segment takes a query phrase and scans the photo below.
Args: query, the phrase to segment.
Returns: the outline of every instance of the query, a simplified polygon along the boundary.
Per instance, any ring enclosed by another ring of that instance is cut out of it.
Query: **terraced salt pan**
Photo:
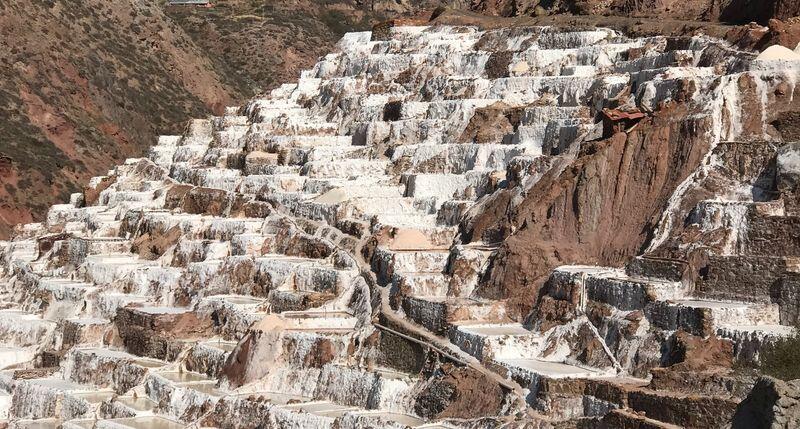
[[[178,422],[158,416],[143,416],[140,417],[113,419],[95,421],[91,420],[70,422],[69,426],[65,426],[65,429],[73,428],[78,429],[107,428],[122,429],[182,429],[188,427]]]
[[[236,398],[247,398],[251,397],[262,398],[265,400],[277,405],[296,405],[296,403],[310,403],[313,398],[297,395],[293,395],[284,393],[267,391],[251,391],[253,392],[238,393],[231,395]],[[241,390],[246,391],[246,387]],[[323,403],[327,402],[321,401]]]
[[[293,330],[304,330],[322,332],[330,331],[335,332],[347,332],[355,330],[358,320],[349,313],[340,311],[310,310],[309,311],[299,312],[289,311],[281,313],[281,316],[288,324],[287,328]]]
[[[129,360],[138,365],[148,368],[159,368],[168,364],[166,362],[154,359],[145,358],[127,353],[127,352],[105,348],[94,347],[92,348],[79,348],[73,349],[73,352],[89,355],[95,355],[101,358],[107,358],[117,360]]]
[[[58,429],[61,425],[61,421],[54,419],[39,419],[33,420],[23,419],[15,422],[16,428],[23,429]],[[74,427],[82,429],[85,427],[83,426],[74,426]],[[71,425],[71,422],[67,423]]]
[[[300,356],[272,356],[253,364],[269,366],[269,374],[249,389],[276,390],[263,396],[282,407],[270,407],[269,417],[293,427],[331,426],[358,416],[377,422],[382,417],[415,427],[425,422],[410,415],[423,378],[368,364],[360,353],[338,352],[348,340],[372,333],[359,327],[372,316],[368,301],[339,312],[364,282],[339,254],[315,259],[269,254],[295,236],[271,222],[289,220],[332,242],[340,238],[332,226],[347,227],[384,235],[371,260],[381,283],[400,291],[406,317],[437,330],[474,357],[496,360],[518,378],[529,380],[531,392],[541,378],[606,377],[611,373],[542,359],[539,335],[507,322],[503,302],[475,299],[473,293],[493,248],[478,245],[453,246],[459,222],[479,198],[503,186],[507,169],[525,181],[527,168],[544,153],[563,155],[578,142],[601,138],[595,119],[606,103],[634,82],[637,94],[619,101],[651,108],[674,97],[681,81],[690,80],[701,94],[723,95],[724,101],[711,103],[717,135],[726,128],[734,135],[738,124],[724,124],[722,118],[739,118],[736,84],[740,76],[723,76],[720,92],[711,90],[721,68],[694,68],[709,40],[697,37],[685,51],[663,51],[666,39],[629,40],[610,30],[576,31],[537,28],[515,33],[485,33],[473,27],[392,28],[389,41],[371,41],[371,33],[346,34],[338,48],[299,80],[222,117],[191,121],[185,136],[164,137],[150,154],[154,162],[131,160],[108,174],[117,177],[93,207],[81,207],[82,194],[51,210],[53,222],[67,221],[66,228],[77,236],[96,234],[130,238],[87,258],[74,280],[100,287],[76,309],[77,317],[113,318],[120,307],[144,305],[132,310],[155,316],[190,311],[218,322],[210,336],[231,339],[243,338],[251,324],[270,319],[288,340],[307,348],[316,340],[331,340],[335,361],[310,368]],[[687,299],[680,284],[626,276],[624,272],[593,267],[565,267],[558,273],[583,286],[583,295],[615,307],[613,314],[626,314],[661,299],[673,306],[710,310],[721,332],[734,322],[763,322],[762,326],[728,334],[768,337],[775,309]],[[142,402],[129,393],[118,398],[121,405],[142,413],[135,419],[101,420],[99,426],[166,427],[172,424],[143,414],[157,413],[193,422],[185,415],[228,394],[206,375],[152,365],[137,391],[151,396]],[[258,201],[262,210],[276,211],[265,220],[232,211],[221,216],[193,215],[165,209],[164,189],[179,183],[226,190],[231,201]],[[486,144],[457,143],[476,111],[498,101],[524,109],[518,128]],[[180,242],[156,262],[140,260],[126,248],[145,231],[165,231],[176,225],[184,232]],[[216,375],[238,343],[210,339],[184,344],[197,370]],[[322,309],[269,314],[274,293],[337,296]],[[23,227],[28,241],[12,243],[10,258],[39,274],[51,255],[43,254],[41,263],[25,264],[39,254],[34,239],[53,224]],[[505,77],[491,80],[485,68],[494,52],[516,51]],[[58,279],[43,283],[63,306],[63,290],[81,287]],[[575,333],[578,323],[546,332],[548,340]],[[0,312],[0,327],[37,324],[15,314],[7,324]],[[472,280],[451,275],[460,262],[475,273]],[[96,356],[123,362],[129,355],[99,349]],[[317,252],[314,240],[290,250],[303,254]],[[97,389],[75,394],[95,401],[108,394]],[[569,345],[562,340],[554,357],[565,361]],[[641,58],[622,62],[630,48],[640,48]],[[468,323],[448,320],[445,308]],[[139,178],[139,168],[151,171]],[[759,91],[769,86],[758,80]]]
[[[340,417],[349,412],[357,411],[358,407],[353,407],[340,405],[327,401],[313,401],[315,402],[300,403],[298,404],[284,405],[285,409],[305,412],[325,417]]]
[[[139,312],[153,315],[170,314],[182,314],[189,313],[193,310],[184,307],[180,307],[140,306],[142,307],[135,307],[135,311]]]
[[[416,428],[426,422],[422,419],[411,415],[378,411],[364,411],[355,413],[356,415],[370,417],[374,417],[407,426]]]
[[[541,348],[542,339],[541,335],[524,328],[521,324],[513,323],[477,323],[468,321],[454,323],[454,328],[450,332],[450,340],[463,350],[479,359],[485,359],[490,358],[497,361],[502,360],[526,358],[530,358],[541,354]]]

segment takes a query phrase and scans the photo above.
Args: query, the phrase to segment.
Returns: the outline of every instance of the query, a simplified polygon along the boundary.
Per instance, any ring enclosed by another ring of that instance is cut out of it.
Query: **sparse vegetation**
[[[278,2],[263,0],[221,0],[211,8],[187,6],[165,6],[160,2],[103,2],[96,0],[63,3],[41,0],[25,3],[0,1],[0,28],[7,29],[0,47],[0,154],[13,159],[18,182],[1,188],[0,206],[27,209],[36,220],[41,219],[50,205],[64,201],[69,191],[80,189],[91,176],[100,174],[126,157],[140,156],[158,135],[178,132],[188,118],[207,116],[211,109],[241,102],[280,83],[296,79],[302,70],[311,66],[319,56],[326,54],[345,31],[368,29],[373,22],[383,19],[380,12],[354,0]],[[7,228],[0,224],[0,240]]]
[[[368,30],[374,22],[386,19],[379,11],[373,11],[368,5],[360,4],[352,0],[336,0],[321,2],[303,1],[290,4],[257,0],[233,0],[218,3],[212,8],[167,7],[167,14],[211,54],[217,68],[224,71],[238,90],[248,95],[253,95],[270,89],[279,83],[296,79],[300,71],[313,65],[318,57],[328,52],[339,38],[346,32]]]
[[[0,155],[12,158],[16,179],[0,188],[0,205],[24,216],[18,209],[26,209],[36,219],[41,219],[51,204],[63,202],[92,176],[103,172],[126,157],[141,155],[157,134],[178,132],[188,118],[207,115],[214,97],[237,98],[243,95],[233,89],[218,90],[226,84],[224,76],[210,67],[197,46],[177,28],[172,38],[181,42],[182,49],[155,35],[167,26],[168,20],[159,6],[128,3],[111,3],[88,0],[60,8],[46,2],[33,2],[24,7],[0,2],[0,27],[8,30],[0,50]],[[186,71],[191,69],[193,82],[213,82],[205,87],[190,87],[180,69],[182,60]],[[0,225],[0,240],[8,230],[8,225]],[[139,84],[135,88],[127,83],[134,76]],[[197,67],[186,66],[185,61],[197,61]]]
[[[800,331],[797,330],[793,336],[779,340],[761,353],[761,369],[763,373],[783,380],[789,380],[800,379],[800,359],[797,358],[800,351]]]

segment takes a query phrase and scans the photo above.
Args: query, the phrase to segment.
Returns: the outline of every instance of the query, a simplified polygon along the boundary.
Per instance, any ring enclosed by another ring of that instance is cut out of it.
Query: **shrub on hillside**
[[[800,351],[800,329],[797,328],[794,335],[777,341],[771,346],[765,349],[761,354],[761,369],[763,373],[783,380],[789,380],[800,379],[800,359],[797,358]]]

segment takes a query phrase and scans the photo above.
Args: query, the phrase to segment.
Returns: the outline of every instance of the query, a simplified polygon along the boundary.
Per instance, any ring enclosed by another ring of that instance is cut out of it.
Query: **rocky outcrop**
[[[737,429],[742,428],[790,428],[800,424],[800,387],[796,381],[786,382],[768,377],[764,377],[758,380],[749,396],[739,405],[733,418],[732,427]]]
[[[502,245],[492,262],[491,277],[478,289],[481,295],[495,298],[506,297],[513,298],[518,316],[525,316],[535,303],[538,288],[555,266],[580,262],[607,265],[621,264],[639,252],[651,237],[652,231],[673,192],[699,166],[710,147],[705,136],[711,125],[709,121],[693,120],[691,126],[684,123],[689,113],[678,107],[667,107],[629,133],[619,133],[605,140],[587,143],[573,162],[563,167],[563,171],[552,169],[526,192],[530,196],[517,206],[498,208],[488,207],[485,212],[468,219],[465,231],[471,240],[493,241],[501,237],[502,231],[515,231],[503,240]],[[509,199],[496,195],[491,196],[501,204]],[[499,212],[507,214],[498,218],[494,214]]]
[[[475,418],[501,414],[503,407],[504,393],[502,387],[486,376],[468,368],[458,368],[446,367],[442,369],[443,374],[429,381],[417,397],[414,409],[421,416],[427,418]]]

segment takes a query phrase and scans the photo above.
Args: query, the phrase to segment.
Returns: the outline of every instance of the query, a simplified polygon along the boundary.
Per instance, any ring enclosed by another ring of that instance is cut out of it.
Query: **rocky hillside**
[[[238,82],[243,92],[253,94],[274,88],[278,84],[297,78],[299,72],[312,66],[318,58],[331,50],[335,43],[345,32],[369,30],[374,23],[398,16],[414,15],[427,9],[426,19],[432,10],[443,2],[432,0],[379,1],[343,0],[321,2],[308,0],[288,1],[225,0],[217,2],[210,8],[176,6],[166,7],[166,14],[183,29],[207,54],[216,59],[227,75]]]
[[[218,111],[240,96],[233,82],[220,72],[192,39],[166,17],[156,2],[108,2],[90,1],[44,1],[0,3],[0,101],[0,146],[2,185],[0,189],[0,236],[7,236],[11,224],[42,218],[49,206],[81,188],[91,176],[109,168],[127,156],[143,152],[157,133],[181,130],[187,117]]]
[[[41,220],[50,204],[63,201],[92,177],[130,156],[140,156],[160,133],[177,133],[188,118],[213,113],[298,76],[300,70],[311,66],[321,54],[328,52],[345,31],[367,27],[384,16],[415,12],[418,6],[434,7],[436,2],[360,2],[355,0],[270,2],[234,0],[215,2],[213,9],[190,6],[166,7],[162,1],[57,1],[0,1],[0,136],[0,238],[8,237],[12,224]]]
[[[594,15],[637,17],[643,17],[689,21],[716,21],[734,24],[746,24],[753,22],[764,24],[774,18],[783,20],[800,15],[800,3],[790,0],[662,0],[471,0],[470,5],[471,10],[494,16],[517,16],[526,15],[541,16],[557,14]]]
[[[17,427],[387,428],[724,428],[797,427],[800,423],[800,369],[794,355],[799,344],[800,160],[798,113],[800,54],[780,45],[753,53],[709,35],[631,37],[613,29],[584,26],[404,26],[387,22],[368,32],[349,33],[300,78],[219,115],[191,120],[181,134],[161,136],[145,157],[126,161],[49,210],[44,221],[20,226],[12,241],[0,242],[0,415]]]

